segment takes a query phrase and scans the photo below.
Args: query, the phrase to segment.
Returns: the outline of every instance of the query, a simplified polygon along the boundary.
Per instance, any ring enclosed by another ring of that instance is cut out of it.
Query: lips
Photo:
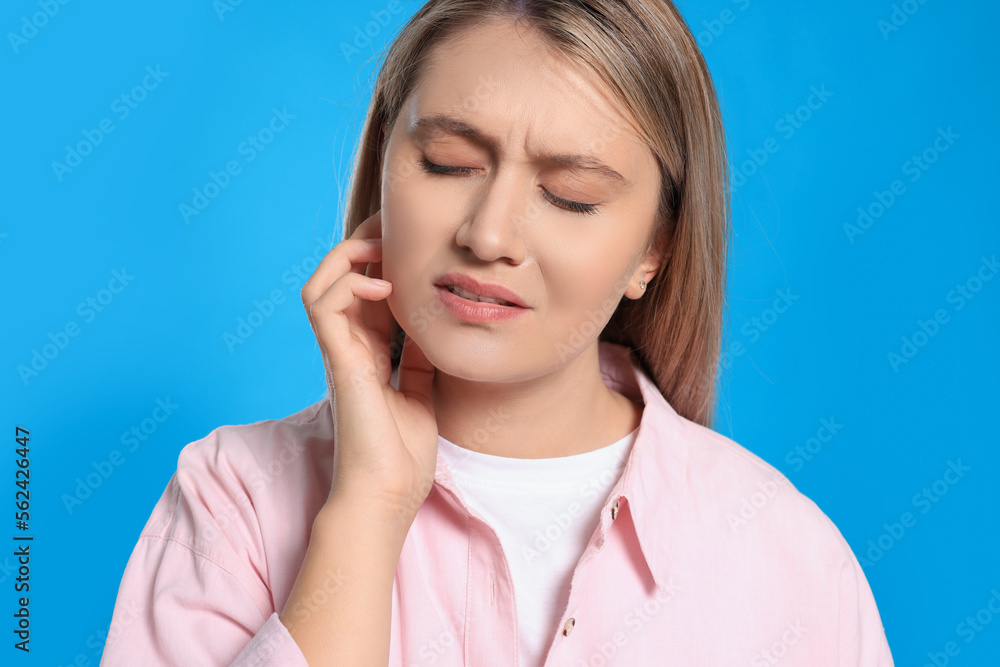
[[[506,300],[478,295],[474,293],[457,286],[448,286],[447,289],[458,296],[470,300],[480,302],[494,303],[507,306],[516,306],[511,302]]]
[[[448,272],[440,277],[434,284],[439,287],[445,288],[458,296],[469,300],[490,303],[495,303],[511,307],[527,308],[525,300],[512,290],[501,284],[478,280],[466,274],[455,272]]]

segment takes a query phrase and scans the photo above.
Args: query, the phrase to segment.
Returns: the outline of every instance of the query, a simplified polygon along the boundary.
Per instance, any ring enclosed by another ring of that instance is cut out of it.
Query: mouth
[[[527,302],[513,289],[502,283],[480,279],[459,271],[450,271],[438,277],[434,284],[438,289],[445,290],[458,297],[469,302],[491,304],[510,308],[529,309]]]
[[[455,285],[443,285],[443,287],[459,297],[472,301],[496,304],[505,306],[516,307],[521,307],[516,304],[506,300],[492,297],[488,297],[476,294]]]

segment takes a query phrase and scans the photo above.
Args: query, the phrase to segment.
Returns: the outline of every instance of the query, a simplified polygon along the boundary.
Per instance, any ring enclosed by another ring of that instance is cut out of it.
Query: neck
[[[464,448],[496,456],[531,459],[561,457],[584,453],[609,445],[626,436],[639,425],[643,407],[605,386],[600,372],[597,341],[576,358],[552,372],[530,379],[511,382],[478,382],[456,377],[437,371],[432,390],[439,435]]]

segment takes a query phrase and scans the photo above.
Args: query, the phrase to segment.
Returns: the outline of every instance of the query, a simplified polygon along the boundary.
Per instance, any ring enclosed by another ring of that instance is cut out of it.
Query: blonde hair
[[[490,19],[518,20],[535,29],[551,47],[593,70],[637,120],[644,139],[661,165],[661,194],[650,242],[662,231],[669,240],[668,257],[639,299],[622,298],[598,339],[631,347],[643,368],[675,411],[689,420],[711,428],[722,329],[730,219],[727,155],[721,114],[708,67],[688,26],[670,0],[591,0],[584,2],[549,0],[430,0],[418,10],[391,44],[377,78],[361,134],[345,210],[344,239],[381,207],[381,184],[386,136],[413,90],[432,48],[460,31]],[[404,333],[396,322],[390,339],[394,367],[398,364]]]

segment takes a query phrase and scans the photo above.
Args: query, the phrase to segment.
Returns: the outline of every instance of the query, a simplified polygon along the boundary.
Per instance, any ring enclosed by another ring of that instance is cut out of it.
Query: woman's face
[[[492,22],[464,31],[458,38],[438,46],[425,64],[419,87],[406,102],[387,139],[382,188],[383,278],[394,283],[387,302],[396,320],[438,369],[452,376],[473,380],[512,381],[528,379],[568,364],[596,340],[624,294],[640,297],[639,280],[648,280],[662,258],[662,249],[646,252],[661,184],[657,160],[595,76],[554,56],[532,32],[508,22]],[[443,286],[450,271],[504,286],[518,296],[524,307],[504,319],[484,319],[462,313],[461,300]]]

